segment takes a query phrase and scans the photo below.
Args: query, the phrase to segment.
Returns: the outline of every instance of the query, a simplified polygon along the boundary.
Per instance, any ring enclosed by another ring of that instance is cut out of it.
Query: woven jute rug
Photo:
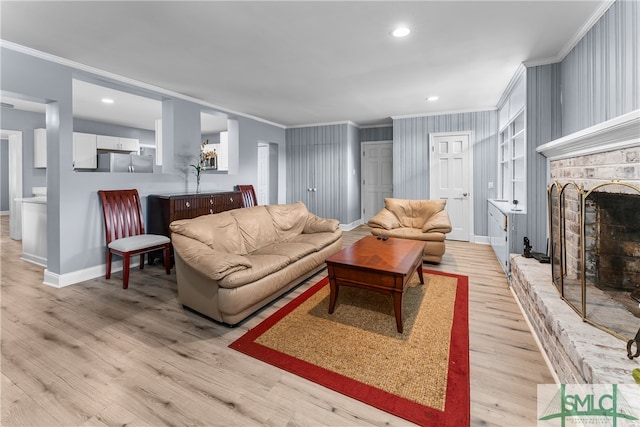
[[[460,426],[469,424],[468,294],[468,279],[462,276],[424,270],[425,285],[420,285],[416,274],[412,278],[403,303],[404,333],[397,333],[392,300],[389,296],[362,289],[341,287],[335,311],[328,315],[329,293],[328,278],[324,279],[229,346],[234,349],[421,425]]]

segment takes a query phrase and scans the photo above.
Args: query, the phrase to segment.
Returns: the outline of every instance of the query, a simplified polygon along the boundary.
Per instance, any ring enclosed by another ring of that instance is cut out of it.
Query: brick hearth
[[[629,360],[627,356],[625,342],[583,321],[561,298],[551,279],[551,268],[549,264],[540,264],[534,259],[528,259],[516,254],[511,256],[511,288],[523,309],[539,342],[560,382],[565,384],[574,383],[626,384],[634,382],[630,372],[635,368],[640,367],[640,359]],[[636,327],[640,327],[640,319]]]

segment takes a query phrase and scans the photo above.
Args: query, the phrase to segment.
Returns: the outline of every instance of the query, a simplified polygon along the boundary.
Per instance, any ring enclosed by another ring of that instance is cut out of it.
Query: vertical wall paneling
[[[342,124],[314,126],[299,128],[290,128],[286,130],[287,194],[287,202],[303,201],[309,210],[318,216],[338,219],[342,223],[349,223],[349,179],[348,175],[349,165],[350,134],[354,144],[358,141],[353,131],[349,131],[350,124]],[[358,211],[360,202],[358,197],[357,204]]]
[[[536,151],[536,147],[561,137],[562,121],[560,98],[560,63],[528,68],[526,77],[527,91],[526,123],[527,129],[527,202],[526,229],[525,234],[529,239],[536,252],[545,252],[548,233],[547,194],[547,159]]]
[[[409,199],[429,199],[429,133],[445,132],[473,131],[473,175],[474,227],[473,234],[479,236],[487,236],[487,198],[495,196],[495,189],[488,189],[488,183],[493,182],[495,188],[497,172],[497,111],[486,111],[393,119],[393,179],[394,197]]]
[[[346,198],[347,208],[347,216],[346,220],[349,224],[360,219],[361,215],[361,162],[360,147],[359,128],[349,123],[347,126],[348,155],[347,170],[348,193]]]
[[[359,142],[382,141],[389,141],[393,139],[393,125],[385,126],[367,128],[363,128],[359,129]]]
[[[616,1],[595,25],[587,33],[583,38],[561,62],[562,102],[562,134],[567,135],[640,108],[640,37],[638,26],[640,15],[640,1]]]

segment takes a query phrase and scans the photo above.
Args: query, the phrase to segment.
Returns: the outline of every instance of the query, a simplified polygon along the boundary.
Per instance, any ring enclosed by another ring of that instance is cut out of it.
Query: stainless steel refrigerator
[[[118,172],[149,173],[153,172],[153,156],[151,155],[123,154],[125,153],[100,153],[98,156],[98,166],[97,171],[110,172]]]

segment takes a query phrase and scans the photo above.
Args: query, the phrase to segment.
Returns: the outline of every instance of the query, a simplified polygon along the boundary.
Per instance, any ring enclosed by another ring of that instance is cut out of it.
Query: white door
[[[471,193],[472,184],[471,177],[472,160],[471,143],[471,133],[438,133],[430,135],[430,199],[447,199],[446,209],[450,217],[453,231],[447,235],[447,239],[453,240],[470,241],[473,212]]]
[[[393,147],[391,141],[384,141],[380,142],[362,142],[362,159],[361,163],[362,177],[362,189],[361,193],[362,213],[362,219],[364,223],[377,214],[384,206],[384,198],[393,196]]]
[[[264,143],[258,143],[258,174],[256,190],[257,201],[259,205],[269,205],[269,145]]]

